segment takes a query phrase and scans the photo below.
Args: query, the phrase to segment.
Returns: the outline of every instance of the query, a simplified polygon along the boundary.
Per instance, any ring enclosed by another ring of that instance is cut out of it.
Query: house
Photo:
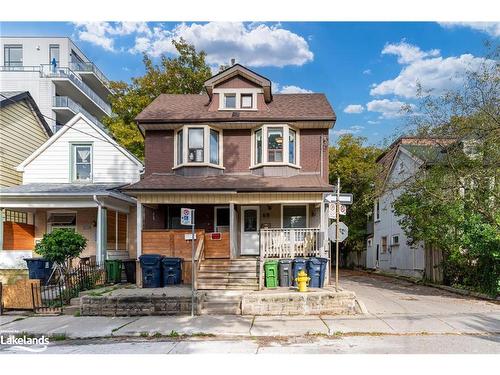
[[[0,92],[0,187],[8,187],[18,185],[22,183],[22,174],[16,170],[17,166],[48,139],[53,133],[32,97],[27,91],[20,92],[16,91],[14,92]]]
[[[328,135],[337,117],[324,94],[273,94],[270,80],[237,63],[205,81],[203,94],[189,95],[161,94],[135,118],[139,128],[145,138],[145,174],[140,181],[122,190],[137,198],[137,254],[157,253],[184,258],[183,280],[191,283],[191,245],[190,228],[180,224],[181,208],[195,209],[196,244],[194,258],[197,289],[255,289],[262,285],[262,263],[269,258],[292,258],[296,256],[329,256],[325,232],[328,221],[322,193],[334,191],[328,181]]]
[[[382,192],[374,202],[373,212],[368,215],[368,235],[366,245],[366,267],[400,275],[420,278],[424,277],[435,278],[440,276],[431,276],[435,271],[435,265],[440,262],[433,249],[427,248],[423,242],[411,246],[407,243],[408,239],[398,222],[400,218],[394,213],[393,203],[404,191],[405,185],[417,172],[420,168],[424,168],[439,160],[443,157],[445,147],[451,143],[453,139],[443,138],[400,137],[376,160],[382,171],[379,182]]]
[[[0,41],[0,81],[2,85],[2,90],[15,91],[29,91],[51,128],[54,132],[69,121],[75,114],[82,113],[93,122],[98,123],[103,117],[112,113],[108,98],[112,92],[107,78],[95,64],[87,58],[79,48],[68,37],[19,37],[1,36]]]
[[[23,258],[32,256],[35,243],[54,228],[66,228],[75,230],[85,236],[88,242],[82,257],[96,257],[98,264],[109,258],[136,258],[135,241],[136,203],[135,199],[120,192],[117,188],[138,181],[143,168],[142,163],[130,153],[119,145],[106,131],[82,114],[77,114],[60,130],[37,149],[16,168],[22,174],[23,182],[20,186],[0,189],[1,198],[0,206],[6,213],[13,210],[23,215],[23,221],[11,221],[7,216],[3,226],[3,234],[0,238],[0,270],[26,268]]]

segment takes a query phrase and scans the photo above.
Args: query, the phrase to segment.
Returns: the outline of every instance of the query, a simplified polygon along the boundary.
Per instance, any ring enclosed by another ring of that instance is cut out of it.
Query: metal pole
[[[339,287],[338,283],[338,279],[339,257],[339,216],[340,206],[339,202],[340,190],[340,180],[339,176],[337,180],[336,209],[336,254],[335,285],[336,290],[337,292]]]
[[[192,288],[191,309],[191,315],[193,318],[194,314],[194,310],[195,290],[195,279],[194,281],[195,275],[195,210],[193,209],[191,210],[192,228],[192,236],[191,241],[192,239]]]

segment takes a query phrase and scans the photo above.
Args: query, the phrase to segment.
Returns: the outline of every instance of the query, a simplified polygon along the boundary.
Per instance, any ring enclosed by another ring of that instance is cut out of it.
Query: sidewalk
[[[159,335],[175,337],[179,335],[196,336],[241,337],[322,335],[336,335],[341,334],[350,335],[445,334],[489,334],[500,333],[500,315],[496,312],[490,313],[440,314],[395,314],[375,315],[371,314],[351,316],[292,316],[288,317],[244,316],[197,316],[192,318],[188,316],[111,317],[89,317],[55,316],[50,317],[0,316],[0,335],[16,334],[58,336],[69,339]]]

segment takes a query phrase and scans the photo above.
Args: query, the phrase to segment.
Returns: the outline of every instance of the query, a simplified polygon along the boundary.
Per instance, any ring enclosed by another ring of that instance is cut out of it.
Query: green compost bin
[[[122,261],[120,260],[106,260],[105,262],[106,278],[107,282],[110,283],[120,283],[121,281],[122,267]]]
[[[265,286],[268,288],[276,288],[278,285],[278,261],[269,261],[265,262],[264,266],[265,274]]]

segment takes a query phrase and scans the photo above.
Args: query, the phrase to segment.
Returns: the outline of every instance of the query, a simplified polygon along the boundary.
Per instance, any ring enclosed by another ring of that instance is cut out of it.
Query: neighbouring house
[[[373,212],[368,214],[366,252],[366,268],[375,269],[390,273],[419,278],[425,277],[435,281],[441,281],[442,274],[437,266],[442,261],[442,255],[438,250],[427,246],[422,242],[412,246],[407,243],[408,239],[398,222],[399,218],[394,212],[393,203],[404,191],[405,185],[420,168],[424,168],[440,160],[444,154],[445,147],[451,143],[454,139],[444,138],[399,137],[376,161],[381,166],[380,183],[382,192],[374,202]]]
[[[136,230],[136,200],[120,192],[119,187],[138,181],[143,168],[142,163],[129,152],[122,147],[102,128],[82,114],[77,114],[60,130],[37,149],[16,168],[22,175],[22,185],[1,189],[0,207],[6,219],[0,239],[0,270],[18,269],[27,267],[23,258],[32,257],[35,244],[46,233],[56,228],[65,228],[75,230],[87,238],[88,244],[81,257],[96,257],[98,264],[109,258],[135,258]],[[12,220],[8,215],[11,210],[17,212],[20,216],[19,220]]]
[[[262,285],[262,264],[266,259],[291,258],[299,256],[317,256],[329,258],[326,230],[328,222],[322,193],[334,191],[328,181],[328,147],[329,131],[335,123],[336,116],[325,95],[317,93],[295,94],[273,94],[270,80],[237,63],[208,79],[203,94],[189,95],[161,94],[135,118],[139,128],[145,138],[145,174],[140,181],[124,188],[123,191],[137,198],[137,255],[155,253],[183,258],[183,281],[191,283],[191,249],[190,228],[180,224],[181,208],[195,209],[195,282],[198,289],[256,289]]]
[[[2,90],[15,91],[29,91],[52,130],[56,131],[78,113],[83,113],[90,120],[98,124],[102,117],[111,115],[111,108],[108,97],[112,93],[108,79],[94,63],[90,61],[72,40],[66,37],[27,37],[1,36],[0,41],[0,79]]]

